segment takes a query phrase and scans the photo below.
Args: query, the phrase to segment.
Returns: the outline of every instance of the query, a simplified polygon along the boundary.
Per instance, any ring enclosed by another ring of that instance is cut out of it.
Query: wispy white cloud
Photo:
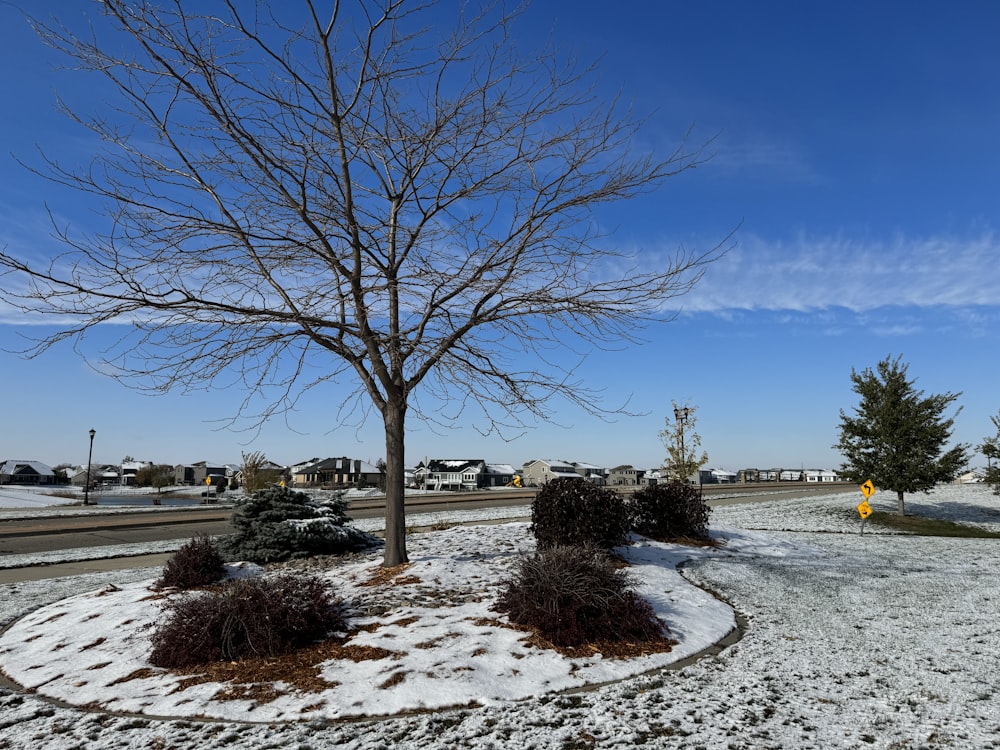
[[[728,174],[746,172],[753,175],[755,179],[777,179],[788,182],[815,184],[825,182],[826,178],[817,170],[807,152],[795,143],[784,141],[775,141],[764,138],[741,141],[736,141],[724,135],[713,144],[712,157],[705,168],[719,170]]]
[[[914,238],[899,235],[887,240],[864,238],[798,236],[790,241],[771,241],[758,236],[740,236],[738,246],[708,269],[702,281],[691,293],[675,302],[687,312],[722,312],[735,310],[812,312],[840,308],[859,313],[887,307],[946,307],[963,308],[1000,305],[1000,238],[990,229],[974,235]],[[969,325],[983,323],[973,315]]]

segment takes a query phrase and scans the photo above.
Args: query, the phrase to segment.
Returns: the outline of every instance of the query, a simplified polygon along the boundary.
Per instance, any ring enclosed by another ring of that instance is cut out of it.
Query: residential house
[[[54,470],[47,465],[35,460],[7,460],[0,463],[0,485],[49,485],[57,483]]]
[[[509,464],[487,464],[482,487],[505,487],[513,484],[514,478],[518,473],[514,466]]]
[[[639,484],[647,484],[651,486],[659,484],[669,484],[678,480],[674,478],[666,467],[662,467],[643,472],[639,480]],[[692,485],[696,485],[702,480],[697,473],[692,473],[687,480],[687,484]]]
[[[120,466],[119,471],[119,483],[123,486],[131,486],[135,484],[137,475],[140,470],[152,466],[152,463],[147,461],[123,461]]]
[[[209,485],[215,487],[226,486],[228,471],[226,464],[205,461],[201,461],[193,464],[175,466],[174,477],[175,484],[192,486]]]
[[[956,477],[954,481],[957,484],[969,484],[984,483],[986,476],[986,469],[979,467],[981,468],[974,468]]]
[[[88,470],[88,466],[82,466],[75,469],[70,479],[70,483],[74,486],[84,487],[89,479],[91,487],[98,486],[103,486],[116,485],[120,483],[120,467],[115,465],[97,464],[92,464]]]
[[[527,486],[543,486],[553,479],[562,478],[581,478],[581,474],[577,471],[571,462],[547,459],[535,459],[524,464],[522,468],[522,481]]]
[[[640,471],[631,465],[620,465],[613,468],[608,472],[607,483],[610,486],[634,486],[639,483]]]
[[[321,459],[307,465],[294,467],[293,480],[297,485],[319,487],[380,487],[384,482],[384,475],[381,469],[365,461],[343,457]]]
[[[295,463],[289,468],[290,482],[293,485],[307,485],[308,469],[315,464],[320,462],[322,459],[318,457],[313,458]]]
[[[266,479],[266,481],[276,483],[285,479],[288,471],[287,467],[265,459],[260,464],[257,469]],[[232,488],[245,487],[244,467],[242,465],[228,464],[224,466],[225,472],[225,482],[223,486]],[[213,479],[213,485],[217,483]]]
[[[487,465],[483,459],[452,459],[440,460],[432,459],[418,465],[416,471],[417,483],[429,491],[458,490],[474,490],[487,485]]]
[[[605,468],[592,464],[580,462],[573,462],[572,466],[577,473],[582,477],[595,484],[602,485],[606,484],[608,472]]]
[[[737,473],[719,469],[701,469],[699,473],[700,484],[734,484],[737,480]]]
[[[836,472],[829,470],[808,470],[804,472],[804,480],[808,483],[821,483],[836,482],[839,478]]]

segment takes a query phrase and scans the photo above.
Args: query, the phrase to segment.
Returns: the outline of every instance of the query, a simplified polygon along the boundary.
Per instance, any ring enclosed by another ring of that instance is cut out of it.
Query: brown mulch
[[[569,658],[584,658],[593,656],[598,653],[608,659],[628,659],[656,653],[668,653],[679,642],[666,636],[651,641],[633,642],[601,641],[574,647],[557,646],[532,629],[521,625],[492,618],[480,618],[474,621],[475,625],[501,627],[526,633],[522,641],[539,649],[552,650]]]
[[[209,683],[221,683],[215,700],[250,700],[259,704],[273,701],[286,692],[319,693],[339,684],[321,677],[321,665],[337,660],[363,661],[385,659],[400,659],[406,654],[375,647],[348,645],[351,634],[276,657],[247,659],[236,662],[220,662],[193,666],[170,671],[182,678],[174,691],[179,692],[190,686]],[[512,623],[492,618],[479,618],[474,624],[501,627],[524,632],[524,642],[537,648],[551,650],[569,658],[585,658],[599,654],[608,659],[627,659],[670,651],[678,642],[666,636],[650,641],[636,643],[605,641],[574,647],[558,647],[535,632]],[[419,577],[406,574],[411,564],[375,569],[370,577],[359,585],[373,588],[409,585],[423,583]],[[405,617],[392,621],[390,607],[384,620],[361,627],[359,631],[371,632],[386,624],[404,627],[417,621],[418,617]],[[714,539],[672,538],[665,541],[696,546],[719,547],[722,543]],[[387,688],[406,679],[406,671],[400,670],[391,675],[380,687]],[[122,682],[152,676],[154,670],[139,670],[115,682]],[[456,597],[444,595],[443,606],[454,601]]]
[[[276,657],[246,659],[234,662],[218,662],[172,670],[176,674],[185,676],[173,691],[178,692],[194,685],[209,683],[223,683],[226,687],[215,697],[222,700],[253,699],[263,703],[274,700],[282,693],[270,683],[286,683],[299,692],[308,693],[320,692],[337,685],[321,676],[321,664],[333,660],[348,660],[356,662],[401,657],[402,653],[369,646],[346,645],[345,638],[321,643]],[[142,677],[149,676],[141,671],[129,676]]]
[[[667,542],[696,547],[719,548],[725,546],[725,540],[705,537],[669,537],[664,539],[657,538],[656,541]]]
[[[678,642],[665,636],[651,641],[633,642],[601,641],[573,647],[557,646],[536,633],[532,632],[523,641],[538,648],[553,650],[569,658],[585,658],[600,654],[605,658],[612,659],[629,659],[659,653],[669,653]]]
[[[396,566],[379,568],[372,577],[365,581],[359,584],[363,586],[404,585],[420,583],[422,580],[415,576],[404,576],[403,574],[410,566],[409,562]]]

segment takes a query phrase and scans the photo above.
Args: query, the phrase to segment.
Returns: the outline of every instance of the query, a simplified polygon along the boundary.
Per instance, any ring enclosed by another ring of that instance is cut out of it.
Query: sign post
[[[858,512],[862,520],[861,529],[861,535],[863,535],[865,523],[867,519],[873,512],[868,500],[873,495],[876,490],[871,480],[868,480],[860,486],[861,491],[865,498],[857,507]]]

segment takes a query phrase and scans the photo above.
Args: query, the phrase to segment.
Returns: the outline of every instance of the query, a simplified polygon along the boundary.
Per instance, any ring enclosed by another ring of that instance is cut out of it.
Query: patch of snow
[[[0,687],[0,725],[8,746],[108,750],[138,747],[261,748],[311,747],[386,748],[545,748],[567,746],[614,748],[809,748],[996,747],[1000,726],[1000,691],[993,676],[1000,652],[995,602],[1000,601],[999,540],[935,538],[861,531],[854,506],[861,494],[717,507],[710,520],[723,548],[681,548],[644,542],[627,549],[643,590],[683,643],[715,638],[733,612],[684,578],[714,591],[748,619],[743,639],[719,654],[676,669],[659,669],[574,695],[549,692],[575,679],[562,656],[531,652],[512,632],[476,624],[514,555],[531,547],[522,522],[411,535],[412,583],[402,584],[407,602],[365,637],[391,650],[417,655],[358,667],[330,663],[329,674],[355,690],[343,693],[343,704],[311,709],[304,721],[293,721],[296,696],[287,694],[274,705],[212,699],[221,686],[205,685],[189,697],[205,706],[228,705],[228,720],[203,723],[193,719],[145,719],[53,705],[38,696]],[[21,617],[3,637],[2,667],[17,660],[21,675],[42,690],[62,691],[75,702],[118,701],[119,705],[173,707],[178,697],[163,694],[166,676],[108,686],[111,676],[142,663],[145,645],[126,620],[137,615],[148,618],[151,604],[140,600],[158,569],[143,569],[0,586],[0,622]],[[981,486],[964,484],[906,498],[908,510],[1000,530],[1000,499]],[[317,717],[396,710],[416,703],[430,705],[484,694],[484,707],[438,711],[362,722],[339,722]],[[378,566],[376,561],[339,565],[328,573],[346,595]],[[619,668],[595,656],[576,667],[595,679]],[[401,681],[380,689],[370,683],[393,673],[410,669]],[[431,606],[439,593],[466,592],[449,607]],[[876,494],[872,506],[893,510],[896,499]],[[515,700],[508,697],[533,684],[541,693]],[[468,673],[480,657],[493,668]],[[683,559],[683,577],[668,574]]]

